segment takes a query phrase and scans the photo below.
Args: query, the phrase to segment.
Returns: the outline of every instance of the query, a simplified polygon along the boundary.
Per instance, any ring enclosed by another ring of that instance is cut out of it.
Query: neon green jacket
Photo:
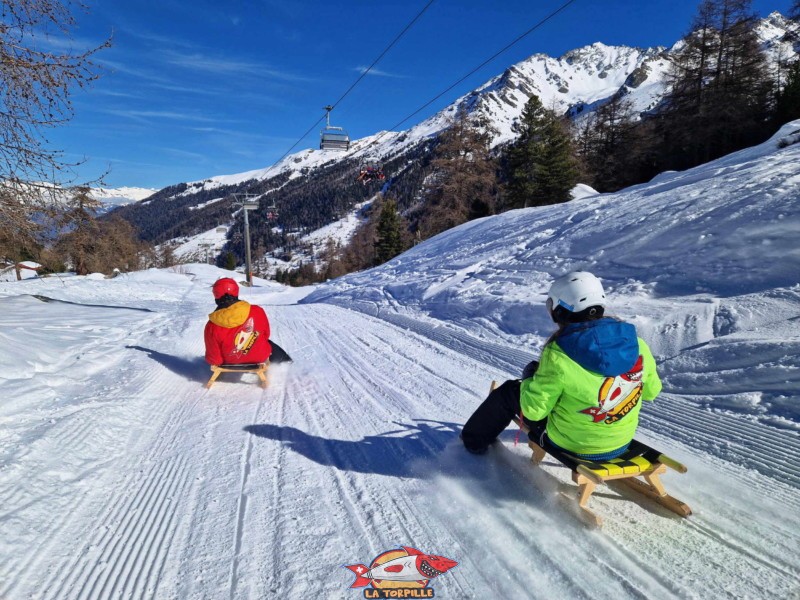
[[[577,454],[603,454],[623,447],[633,439],[637,427],[641,400],[653,400],[661,390],[661,383],[656,371],[655,361],[646,343],[637,336],[633,325],[610,318],[568,325],[556,339],[545,345],[536,374],[522,381],[520,402],[523,414],[529,420],[547,419],[547,435],[557,446]]]

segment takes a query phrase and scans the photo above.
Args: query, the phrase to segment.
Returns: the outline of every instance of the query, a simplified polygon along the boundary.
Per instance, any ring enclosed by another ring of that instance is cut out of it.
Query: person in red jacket
[[[266,312],[260,307],[238,299],[239,286],[232,278],[222,278],[215,282],[212,289],[217,307],[210,315],[204,331],[205,349],[205,360],[211,365],[250,364],[265,363],[270,358],[272,347],[269,340],[270,334],[270,327]]]

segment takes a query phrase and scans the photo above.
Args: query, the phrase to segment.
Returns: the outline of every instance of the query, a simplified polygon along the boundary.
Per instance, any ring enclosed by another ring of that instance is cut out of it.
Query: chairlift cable
[[[429,8],[435,0],[430,0],[428,3],[408,24],[395,38],[373,62],[368,68],[364,70],[356,80],[332,106],[334,109],[355,87],[384,56]]]
[[[487,59],[440,93],[376,138],[373,142],[367,145],[366,149],[376,143],[388,132],[394,130],[427,107],[499,56],[573,4],[577,0],[567,0],[564,4],[537,23],[532,27]],[[339,104],[408,30],[432,4],[436,0],[430,0],[428,3],[387,47],[379,56],[356,80],[335,103],[333,107]],[[318,119],[276,162],[267,169],[265,175],[271,171],[276,165],[290,154],[293,149],[315,129],[324,118],[330,114],[330,109],[326,108],[326,114]]]
[[[499,56],[515,45],[573,4],[577,0],[568,0],[559,7],[501,49],[496,52],[444,90],[410,114],[381,134],[367,146],[365,150],[371,146],[378,143],[383,137],[394,130],[450,91]],[[378,62],[388,51],[408,30],[429,7],[436,0],[430,0],[427,5],[423,8],[379,56],[357,79],[335,103],[334,107],[344,99],[361,80]],[[268,172],[290,154],[292,150],[316,128],[329,112],[320,117],[267,171]]]
[[[319,126],[320,122],[328,116],[331,110],[337,106],[356,86],[377,64],[399,40],[427,10],[431,6],[435,0],[430,0],[421,10],[406,26],[371,64],[354,82],[332,106],[330,110],[326,111],[326,115],[321,116],[277,161],[276,160],[267,172],[285,158],[315,129]]]
[[[563,11],[577,0],[568,0],[558,8],[542,19],[525,32],[478,65],[447,88],[390,128],[385,130],[364,148],[363,151],[367,150],[372,146],[376,144],[387,134],[397,129],[404,123],[450,91],[468,78],[529,35]]]

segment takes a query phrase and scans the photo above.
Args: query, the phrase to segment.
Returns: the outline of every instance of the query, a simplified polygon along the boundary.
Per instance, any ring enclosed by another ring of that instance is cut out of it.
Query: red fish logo
[[[420,590],[427,587],[430,581],[458,565],[456,561],[441,556],[426,554],[414,548],[402,546],[401,549],[384,552],[375,558],[369,567],[362,564],[348,565],[344,566],[357,576],[350,588],[371,586],[373,590],[364,590],[364,598],[380,598],[399,597],[387,591],[382,593],[376,590],[387,590],[399,588],[415,588]],[[433,598],[433,590],[429,589],[424,593],[413,595],[405,594],[401,597]]]
[[[603,421],[608,424],[613,423],[623,418],[637,405],[642,393],[643,359],[640,355],[637,361],[630,371],[616,377],[607,377],[601,385],[598,395],[598,405],[579,411],[591,416],[595,423]]]

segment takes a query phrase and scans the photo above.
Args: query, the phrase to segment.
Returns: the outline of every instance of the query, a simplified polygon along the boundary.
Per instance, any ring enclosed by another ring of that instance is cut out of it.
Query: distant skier
[[[223,278],[215,281],[212,290],[218,308],[209,315],[204,334],[205,346],[205,359],[211,365],[257,364],[266,362],[273,353],[273,346],[270,342],[270,325],[266,313],[262,308],[239,299],[239,286],[232,278]]]
[[[522,380],[509,380],[491,392],[466,423],[462,431],[462,441],[471,453],[483,454],[516,415],[522,415],[531,429],[530,436],[542,446],[547,442],[574,455],[591,460],[609,460],[624,453],[635,434],[642,400],[652,401],[662,389],[652,354],[646,343],[638,337],[634,326],[614,318],[604,317],[606,299],[601,282],[589,272],[573,272],[557,279],[548,291],[547,308],[558,328],[545,345],[538,363],[534,361],[525,368]]]

